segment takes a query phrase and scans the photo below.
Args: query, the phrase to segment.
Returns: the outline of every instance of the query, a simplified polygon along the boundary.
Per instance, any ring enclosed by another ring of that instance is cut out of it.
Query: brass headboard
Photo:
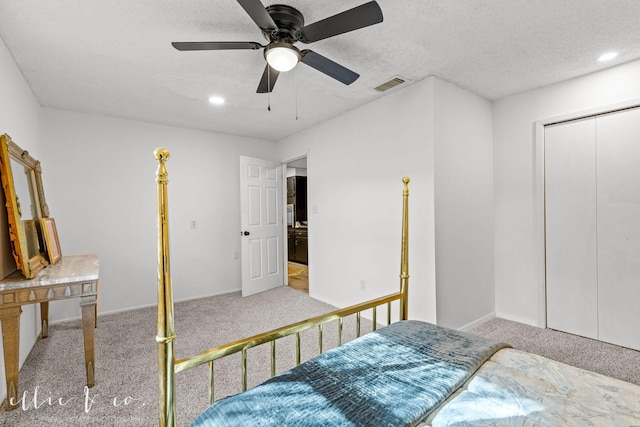
[[[300,332],[313,327],[318,327],[319,337],[319,351],[322,352],[322,325],[338,319],[339,346],[342,342],[342,318],[356,314],[357,335],[360,336],[360,313],[371,308],[373,314],[372,329],[376,329],[377,322],[376,315],[378,306],[387,304],[387,324],[391,323],[391,302],[399,301],[399,319],[404,320],[408,319],[408,215],[409,177],[404,177],[401,249],[400,288],[399,292],[338,310],[300,322],[286,326],[198,353],[180,360],[175,360],[174,347],[175,332],[174,327],[173,298],[170,269],[167,188],[168,181],[165,164],[169,158],[169,151],[164,148],[157,148],[154,154],[159,163],[156,174],[158,210],[158,307],[157,328],[159,391],[159,426],[164,427],[172,427],[176,425],[175,385],[174,374],[205,363],[209,365],[210,375],[209,402],[214,402],[213,372],[213,361],[241,351],[242,357],[242,391],[246,390],[247,349],[269,342],[271,346],[271,375],[275,376],[275,340],[290,335],[296,334],[296,364],[300,364]]]

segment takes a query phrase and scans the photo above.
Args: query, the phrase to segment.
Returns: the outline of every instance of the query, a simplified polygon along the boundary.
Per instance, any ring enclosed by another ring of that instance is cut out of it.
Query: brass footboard
[[[214,400],[214,361],[232,354],[241,353],[242,373],[241,381],[243,392],[247,387],[247,349],[270,342],[271,358],[271,376],[276,375],[276,339],[296,334],[296,365],[300,364],[300,333],[305,330],[318,327],[318,349],[321,354],[323,350],[323,324],[338,321],[338,345],[342,345],[342,334],[343,318],[356,315],[356,335],[360,336],[361,313],[366,310],[372,310],[372,330],[377,328],[377,307],[386,305],[387,318],[386,323],[391,323],[391,302],[399,301],[399,318],[405,321],[408,317],[408,190],[409,177],[404,177],[401,256],[400,279],[400,290],[396,293],[348,307],[234,342],[206,350],[186,358],[175,360],[173,342],[175,337],[169,251],[167,187],[168,180],[165,164],[169,157],[169,152],[163,148],[157,148],[154,154],[159,163],[156,175],[158,198],[158,315],[156,340],[158,344],[159,402],[159,425],[169,427],[176,426],[175,389],[174,375],[178,372],[207,363],[209,367],[210,377],[209,400],[212,404]]]

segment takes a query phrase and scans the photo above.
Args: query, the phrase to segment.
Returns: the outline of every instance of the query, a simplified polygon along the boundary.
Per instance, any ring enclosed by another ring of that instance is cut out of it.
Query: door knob
[[[242,231],[241,234],[242,235],[246,236],[250,235],[250,232],[246,231]]]

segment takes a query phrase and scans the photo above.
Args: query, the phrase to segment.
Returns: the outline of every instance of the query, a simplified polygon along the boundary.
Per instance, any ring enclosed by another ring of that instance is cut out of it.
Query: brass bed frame
[[[176,361],[174,351],[174,340],[176,336],[174,328],[173,299],[170,268],[167,189],[168,179],[165,164],[169,158],[169,151],[164,148],[157,148],[154,154],[159,163],[156,175],[158,211],[158,308],[156,341],[158,346],[159,402],[159,425],[163,427],[174,427],[176,423],[176,389],[174,379],[176,373],[207,363],[209,368],[209,402],[214,403],[214,361],[223,357],[240,352],[242,373],[241,377],[242,391],[247,390],[247,349],[270,342],[271,358],[271,377],[276,374],[276,350],[275,343],[277,339],[296,334],[296,365],[300,365],[300,332],[314,327],[318,328],[318,350],[322,354],[323,324],[338,320],[338,345],[342,345],[342,334],[343,318],[356,314],[356,334],[360,336],[360,322],[361,312],[372,309],[372,329],[375,330],[377,325],[377,307],[387,304],[387,324],[391,324],[391,303],[395,301],[399,302],[399,320],[406,320],[408,312],[408,213],[409,177],[404,177],[402,220],[400,282],[399,292],[334,311],[329,313],[210,349]]]

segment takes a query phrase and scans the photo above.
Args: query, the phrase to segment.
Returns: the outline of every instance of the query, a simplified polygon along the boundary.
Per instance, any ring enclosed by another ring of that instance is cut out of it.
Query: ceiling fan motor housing
[[[293,43],[300,40],[300,30],[304,25],[304,18],[301,12],[291,6],[279,4],[276,4],[265,7],[267,11],[275,23],[278,29],[273,31],[262,31],[265,38],[271,42],[276,41],[291,43]]]

